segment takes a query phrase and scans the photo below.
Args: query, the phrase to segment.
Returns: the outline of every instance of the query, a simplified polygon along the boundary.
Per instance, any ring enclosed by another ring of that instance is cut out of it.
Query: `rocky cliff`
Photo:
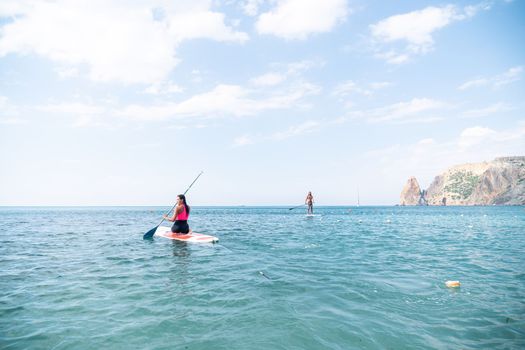
[[[425,205],[423,194],[425,193],[421,189],[417,180],[414,176],[408,179],[408,180],[401,193],[400,200],[401,205]]]
[[[525,205],[525,157],[501,157],[489,162],[466,164],[451,167],[441,174],[436,176],[426,192],[422,191],[426,202],[431,205]],[[403,200],[403,194],[407,186],[404,187],[401,197],[401,204],[410,205],[416,205]]]

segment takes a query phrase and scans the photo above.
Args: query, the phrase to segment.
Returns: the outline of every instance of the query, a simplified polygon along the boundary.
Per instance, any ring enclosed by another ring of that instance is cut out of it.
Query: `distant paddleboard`
[[[312,218],[317,216],[321,216],[320,215],[312,214],[306,214],[305,216],[308,218]]]
[[[189,242],[196,243],[214,243],[219,241],[218,237],[198,233],[191,231],[187,234],[180,234],[172,233],[170,227],[163,226],[159,226],[155,232],[154,236],[162,237],[174,240]]]

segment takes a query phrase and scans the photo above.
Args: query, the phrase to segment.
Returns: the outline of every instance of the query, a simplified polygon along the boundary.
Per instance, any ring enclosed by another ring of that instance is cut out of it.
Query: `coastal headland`
[[[400,197],[400,205],[525,205],[525,156],[498,157],[491,161],[487,161],[479,163],[470,163],[452,166],[436,177],[427,189],[421,189],[416,177],[410,177],[402,190]]]

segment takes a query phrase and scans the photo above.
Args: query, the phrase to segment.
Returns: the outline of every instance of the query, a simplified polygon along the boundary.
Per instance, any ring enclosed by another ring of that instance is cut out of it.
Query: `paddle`
[[[291,208],[288,209],[291,210],[304,206],[306,204],[301,204],[301,205]]]
[[[164,217],[163,217],[160,223],[155,227],[150,230],[144,234],[143,239],[149,239],[153,236],[157,229],[163,222],[165,220]],[[185,195],[196,181],[202,175],[203,171],[202,170],[199,174],[190,185],[183,194]],[[165,214],[168,215],[169,215],[171,211],[175,208],[176,204]]]

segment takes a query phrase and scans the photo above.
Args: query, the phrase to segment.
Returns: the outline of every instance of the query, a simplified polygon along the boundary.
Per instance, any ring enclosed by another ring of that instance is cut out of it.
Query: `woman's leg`
[[[190,229],[189,228],[189,224],[188,226],[187,222],[181,225],[180,226],[180,232],[184,234],[185,234],[189,233]]]
[[[175,221],[171,229],[172,233],[181,234],[186,234],[190,231],[187,222],[183,221]]]

